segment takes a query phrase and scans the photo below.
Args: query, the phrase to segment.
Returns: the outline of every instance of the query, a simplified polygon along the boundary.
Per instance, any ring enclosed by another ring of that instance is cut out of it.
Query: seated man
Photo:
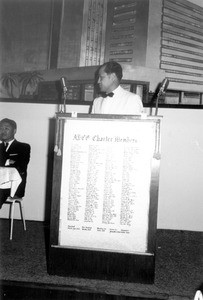
[[[29,162],[30,158],[30,144],[22,143],[16,140],[15,137],[17,126],[16,122],[10,119],[5,118],[0,121],[0,141],[3,141],[0,144],[0,166],[13,167],[17,169],[22,179],[22,181],[18,187],[15,196],[19,197],[23,197],[25,193],[26,180],[27,176],[27,166]],[[6,200],[9,195],[10,197],[10,189],[0,189],[0,209]]]

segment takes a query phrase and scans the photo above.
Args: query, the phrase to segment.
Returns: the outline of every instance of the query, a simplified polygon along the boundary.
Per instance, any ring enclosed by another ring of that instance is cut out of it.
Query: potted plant
[[[32,88],[37,88],[38,82],[44,80],[40,72],[36,71],[31,71],[29,72],[25,72],[19,73],[19,82],[21,87],[20,96],[21,97],[27,97],[26,95],[27,87],[30,86]]]
[[[6,73],[1,77],[1,81],[3,86],[7,92],[8,96],[12,98],[15,98],[16,93],[14,91],[15,88],[19,89],[18,90],[18,96],[19,98],[23,98],[28,97],[27,92],[28,85],[33,91],[37,89],[38,82],[44,80],[41,73],[38,71],[27,71],[29,72],[13,73]]]
[[[18,85],[18,74],[16,73],[6,73],[2,75],[1,80],[3,86],[7,92],[7,93],[10,98],[14,98],[15,97],[14,94],[14,87],[17,87]]]

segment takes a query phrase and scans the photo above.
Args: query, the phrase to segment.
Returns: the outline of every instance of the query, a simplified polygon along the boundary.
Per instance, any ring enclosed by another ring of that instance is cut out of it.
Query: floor
[[[15,220],[14,225],[13,240],[9,241],[9,221],[3,218],[0,222],[0,235],[1,239],[0,254],[1,261],[0,266],[0,284],[1,292],[0,299],[44,299],[103,300],[109,299],[116,300],[147,299],[192,300],[197,289],[202,288],[203,280],[203,233],[199,232],[166,230],[157,229],[156,263],[155,270],[155,279],[153,284],[144,284],[81,278],[64,277],[47,274],[47,255],[49,240],[49,225],[42,222],[27,221],[27,231],[24,231],[21,221]]]

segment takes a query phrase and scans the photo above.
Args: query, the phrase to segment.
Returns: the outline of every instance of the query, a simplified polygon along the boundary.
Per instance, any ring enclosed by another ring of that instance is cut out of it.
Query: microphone
[[[162,82],[160,86],[158,94],[159,96],[165,93],[167,89],[169,84],[169,81],[166,77]]]
[[[169,84],[169,80],[166,78],[165,78],[160,85],[159,91],[157,95],[156,102],[155,116],[157,116],[158,112],[158,107],[159,97],[165,93],[167,89]]]
[[[64,93],[67,92],[66,79],[67,81],[66,77],[61,77],[60,82],[61,80],[61,85]]]

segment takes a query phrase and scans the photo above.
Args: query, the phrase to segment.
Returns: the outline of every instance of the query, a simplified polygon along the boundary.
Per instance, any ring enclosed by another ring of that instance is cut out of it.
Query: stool
[[[26,230],[26,227],[24,215],[23,198],[19,198],[14,196],[15,197],[8,197],[5,203],[3,204],[10,204],[9,219],[10,217],[10,240],[12,240],[13,228],[14,211],[15,209],[15,203],[19,203],[20,210],[21,216],[21,218],[23,222],[24,230]]]

